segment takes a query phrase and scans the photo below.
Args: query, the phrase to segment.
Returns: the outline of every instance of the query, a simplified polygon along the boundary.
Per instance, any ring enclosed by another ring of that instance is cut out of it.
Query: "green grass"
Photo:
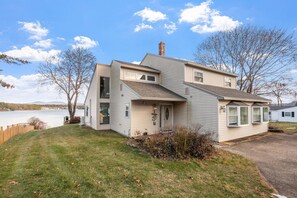
[[[168,161],[154,158],[125,144],[127,139],[112,131],[96,131],[74,125],[69,125],[38,132],[33,132],[17,136],[0,146],[0,197],[141,197],[263,197],[269,197],[271,190],[261,179],[254,164],[242,157],[224,152],[204,161],[191,160],[185,161]]]
[[[293,133],[297,133],[297,123],[287,122],[270,122],[269,125],[271,127],[277,128],[282,130],[286,133],[292,134]]]

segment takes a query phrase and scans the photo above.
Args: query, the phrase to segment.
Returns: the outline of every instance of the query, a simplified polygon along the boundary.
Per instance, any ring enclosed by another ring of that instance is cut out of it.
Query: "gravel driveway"
[[[223,145],[223,149],[240,154],[254,161],[257,165],[261,172],[270,183],[278,190],[281,195],[285,195],[289,198],[297,198],[297,133],[291,135],[276,133],[268,133],[267,135],[240,142],[237,142],[231,145]]]

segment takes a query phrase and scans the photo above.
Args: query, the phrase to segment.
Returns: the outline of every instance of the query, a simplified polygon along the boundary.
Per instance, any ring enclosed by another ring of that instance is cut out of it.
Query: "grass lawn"
[[[38,132],[38,131],[16,136],[0,146],[0,197],[141,197],[262,197],[269,197],[271,190],[261,179],[254,164],[242,157],[224,152],[204,161],[191,160],[185,161],[169,161],[152,158],[146,154],[126,145],[127,139],[112,131],[96,131],[74,125],[70,125]]]
[[[282,130],[286,133],[297,133],[297,123],[283,122],[270,122],[269,125],[271,127],[277,128]]]

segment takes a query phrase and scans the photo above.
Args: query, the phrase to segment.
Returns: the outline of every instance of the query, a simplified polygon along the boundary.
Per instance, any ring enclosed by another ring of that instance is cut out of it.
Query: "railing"
[[[2,126],[1,128],[0,126],[0,144],[1,144],[13,137],[19,134],[21,134],[29,132],[33,130],[34,130],[34,126],[33,126],[26,124],[19,124],[15,125],[7,126],[7,127],[4,131]]]

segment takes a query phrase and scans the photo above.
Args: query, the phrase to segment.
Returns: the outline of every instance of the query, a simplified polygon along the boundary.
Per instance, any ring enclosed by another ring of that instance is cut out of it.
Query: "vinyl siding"
[[[203,82],[202,84],[217,86],[227,88],[231,88],[236,89],[236,78],[222,74],[217,73],[206,70],[200,69],[193,67],[189,66],[185,66],[185,76],[184,78],[186,82],[196,83],[194,80],[194,71],[198,71],[203,73]],[[231,87],[226,87],[225,84],[225,77],[230,78],[231,80]]]
[[[120,66],[120,64],[114,61],[113,60],[111,67],[111,85],[110,106],[110,111],[111,129],[126,136],[130,136],[131,132],[131,114],[132,108],[131,100],[137,98],[137,95],[127,86],[121,81],[120,77],[123,75]],[[125,104],[129,104],[130,109],[129,116],[125,117]],[[120,84],[122,84],[122,91],[120,91]]]
[[[232,128],[227,126],[227,107],[226,105],[231,101],[220,101],[217,109],[219,117],[219,142],[231,140],[245,137],[258,134],[263,133],[268,131],[268,122],[259,124],[260,125],[253,125],[252,122],[252,110],[251,106],[253,103],[244,102],[248,105],[248,115],[249,121],[248,125]],[[220,110],[220,106],[225,106],[226,108],[225,112],[222,110]]]

